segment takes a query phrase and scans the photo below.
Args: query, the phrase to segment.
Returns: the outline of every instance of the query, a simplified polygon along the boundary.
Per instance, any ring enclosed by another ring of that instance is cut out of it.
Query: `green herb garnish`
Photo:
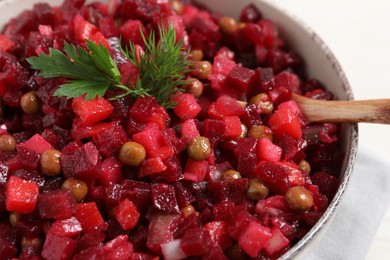
[[[173,94],[181,90],[179,86],[185,84],[184,80],[188,65],[188,52],[184,54],[181,52],[182,44],[180,40],[177,44],[175,31],[170,25],[167,30],[159,27],[160,39],[156,45],[154,32],[151,33],[147,41],[142,33],[142,36],[146,46],[145,53],[139,57],[139,62],[136,57],[137,55],[135,46],[130,42],[130,49],[122,50],[129,60],[136,65],[140,73],[139,77],[136,84],[129,87],[121,83],[121,76],[117,66],[111,57],[107,48],[102,44],[98,45],[91,41],[86,40],[86,44],[87,50],[64,42],[64,52],[50,47],[49,54],[40,53],[37,57],[33,57],[27,58],[33,69],[40,71],[38,75],[44,78],[52,78],[63,77],[68,79],[69,81],[58,88],[53,95],[58,96],[64,96],[68,98],[73,98],[81,96],[85,94],[85,99],[88,100],[104,96],[108,89],[113,88],[118,88],[123,89],[124,93],[113,98],[114,99],[130,95],[136,98],[140,96],[149,95],[155,97],[160,105],[170,108],[174,107],[175,103],[171,99]]]
[[[182,90],[180,86],[187,84],[185,80],[185,73],[189,72],[188,52],[182,53],[182,40],[177,42],[175,31],[172,26],[168,26],[168,30],[159,26],[159,31],[160,39],[156,45],[155,34],[152,30],[147,41],[141,29],[141,35],[146,46],[144,55],[137,55],[137,51],[133,43],[130,43],[130,48],[122,51],[130,61],[136,65],[139,71],[141,76],[137,82],[137,85],[141,85],[143,89],[146,89],[148,94],[156,98],[158,103],[168,108],[174,107],[177,104],[170,99],[177,92]]]

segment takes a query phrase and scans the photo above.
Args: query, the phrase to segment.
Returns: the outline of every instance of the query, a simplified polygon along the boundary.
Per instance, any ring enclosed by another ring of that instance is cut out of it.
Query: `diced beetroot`
[[[260,138],[257,143],[257,155],[260,160],[265,160],[273,162],[277,162],[280,161],[282,153],[282,149],[278,146],[274,144],[273,144],[271,140],[267,138]]]
[[[178,203],[179,208],[182,208],[190,204],[194,201],[195,201],[195,198],[189,190],[180,182],[177,182],[174,184],[176,199]]]
[[[279,229],[272,229],[271,232],[271,237],[267,242],[264,247],[268,254],[271,255],[272,255],[279,251],[288,245],[290,241],[285,237]]]
[[[177,201],[175,195],[175,190],[174,186],[162,183],[158,184],[152,184],[151,188],[153,204],[155,208],[161,211],[168,213],[175,213],[179,211],[179,209]]]
[[[99,29],[94,25],[88,21],[84,19],[81,15],[76,15],[73,20],[74,32],[74,38],[79,41],[84,43],[85,39],[91,39],[92,35],[96,33]]]
[[[16,44],[15,42],[6,36],[2,34],[0,34],[0,51],[2,51],[6,52],[12,49]]]
[[[101,183],[103,186],[108,187],[113,184],[119,184],[122,178],[122,174],[121,169],[122,164],[117,160],[115,158],[111,157],[106,159],[101,163],[99,172],[98,179]]]
[[[75,160],[75,164],[74,168],[75,172],[75,176],[84,180],[91,180],[95,179],[98,175],[98,166],[100,162],[101,156],[100,158],[99,152],[96,147],[92,142],[89,142],[85,144],[77,151],[76,150],[75,157],[73,158],[78,158]]]
[[[196,137],[200,135],[196,125],[195,120],[191,119],[188,119],[182,124],[181,129],[181,137],[187,142],[191,141],[192,140]]]
[[[173,233],[177,228],[182,221],[182,217],[178,214],[172,215],[157,215],[152,218],[149,225],[147,241],[147,247],[154,252],[161,255],[161,245],[174,239]]]
[[[150,184],[148,183],[138,181],[130,180],[123,180],[121,184],[122,184],[122,188],[121,192],[122,196],[122,199],[127,198],[133,202],[136,205],[139,212],[143,212],[148,209],[151,205],[152,200]]]
[[[115,121],[107,122],[96,123],[92,125],[84,125],[80,119],[76,118],[73,121],[73,123],[71,133],[73,138],[78,141],[79,140],[86,138],[95,136],[100,132],[105,129],[109,129],[119,124]]]
[[[251,257],[256,257],[262,248],[266,245],[268,240],[271,238],[272,234],[270,229],[257,223],[252,221],[243,229],[239,236],[238,241],[239,246]]]
[[[173,110],[178,117],[183,121],[194,118],[198,115],[201,110],[200,106],[193,95],[188,93],[180,93],[175,96],[174,101],[178,103],[177,104]]]
[[[218,140],[222,137],[226,130],[226,126],[223,120],[213,119],[207,119],[203,121],[202,133],[204,137],[206,137],[210,139],[211,143]]]
[[[255,175],[260,178],[267,182],[274,183],[290,175],[295,175],[295,172],[301,172],[296,168],[298,167],[294,167],[290,164],[283,162],[282,162],[260,161],[256,166]]]
[[[254,170],[255,170],[253,166],[258,160],[257,155],[256,157],[257,143],[257,139],[251,138],[240,138],[237,143],[237,145],[234,150],[235,155],[238,159],[238,163],[237,170],[244,176],[250,176],[252,175]]]
[[[109,44],[107,40],[103,34],[99,31],[97,31],[92,36],[91,35],[89,39],[97,45],[100,46],[100,44],[101,44],[109,50],[110,48]]]
[[[188,257],[188,255],[184,253],[180,246],[182,239],[177,239],[170,241],[161,245],[162,253],[164,257],[164,259],[169,260],[171,260],[184,259]]]
[[[121,125],[116,125],[111,128],[107,128],[100,131],[94,136],[93,137],[93,141],[94,143],[102,154],[107,157],[116,156],[118,156],[119,150],[122,144],[126,142],[128,139],[126,133]]]
[[[189,256],[202,255],[207,253],[209,249],[210,237],[208,232],[203,228],[194,228],[196,229],[191,229],[186,232],[185,233],[182,239],[180,244],[181,248],[185,254]]]
[[[154,113],[158,110],[159,106],[156,99],[154,97],[144,96],[146,97],[142,97],[138,98],[129,111],[131,116],[135,119],[141,122],[147,123],[149,120],[150,115]]]
[[[124,39],[126,43],[128,42],[132,42],[139,45],[144,46],[144,44],[140,31],[147,37],[146,31],[144,26],[142,22],[138,20],[128,20],[119,28],[119,32],[120,34]]]
[[[231,164],[229,162],[225,161],[225,162],[213,165],[210,166],[208,174],[206,176],[206,180],[211,181],[215,181],[220,180],[222,173],[233,168]]]
[[[39,190],[39,186],[34,182],[24,180],[14,176],[11,176],[7,183],[6,190],[6,202],[5,200],[7,210],[11,212],[11,211],[23,214],[27,214],[32,212],[35,210],[38,198]]]
[[[37,134],[36,134],[29,139],[29,140],[24,143],[19,144],[18,146],[22,146],[26,148],[39,154],[40,155],[47,150],[51,150],[54,149],[52,145],[44,139],[41,135]]]
[[[140,216],[140,214],[137,209],[135,205],[129,200],[125,198],[124,200],[120,202],[118,206],[116,206],[113,210],[113,212],[117,220],[124,230],[128,230],[133,228],[137,223]]]
[[[248,88],[252,83],[254,79],[255,73],[253,70],[243,67],[239,65],[235,65],[235,66],[229,73],[226,78],[224,85],[226,87],[232,88],[238,91],[239,93],[246,92]]]
[[[39,213],[41,218],[48,219],[65,219],[71,217],[76,211],[76,202],[70,190],[56,190],[45,193],[42,193],[39,195],[38,202]]]
[[[134,251],[133,245],[128,241],[128,236],[126,235],[119,235],[114,239],[106,243],[102,248],[102,258],[105,259],[112,259],[125,260],[130,259],[130,257]]]
[[[40,156],[41,155],[36,152],[27,148],[22,144],[17,146],[18,155],[18,159],[19,161],[24,167],[25,168],[33,170],[38,170]]]
[[[58,236],[49,232],[46,236],[46,239],[41,254],[43,258],[48,259],[59,260],[63,260],[70,259],[76,246],[77,242],[71,238]]]
[[[80,148],[80,144],[77,142],[70,142],[69,144],[65,146],[61,152],[61,158],[60,156],[61,161],[61,165],[64,176],[68,178],[74,176],[75,174],[75,161],[77,152]]]
[[[302,137],[301,121],[300,120],[297,114],[290,110],[278,110],[270,117],[269,122],[269,126],[276,136],[277,135],[287,134],[297,139]]]
[[[139,72],[136,66],[132,62],[128,62],[123,64],[119,67],[119,68],[121,75],[121,81],[123,85],[130,86],[135,85],[138,77],[139,77]],[[144,97],[137,99],[135,103],[136,104],[140,102],[140,101],[137,100],[149,99],[149,97]],[[131,113],[132,109],[130,112]],[[144,119],[146,118],[141,118]]]
[[[210,222],[205,225],[205,228],[208,232],[212,240],[220,246],[223,250],[227,248],[232,245],[232,239],[229,234],[228,230],[229,222],[225,221],[213,221],[215,222]]]
[[[97,246],[101,247],[100,246],[105,239],[105,233],[97,229],[91,229],[87,232],[84,231],[85,234],[78,240],[76,250],[74,251],[79,252],[88,248]]]
[[[81,233],[82,229],[80,222],[74,217],[72,216],[71,218],[65,219],[55,220],[57,221],[53,222],[50,228],[49,232],[56,235],[63,237],[72,237]]]
[[[192,26],[193,21],[194,21],[196,16],[199,11],[200,10],[196,7],[192,5],[185,5],[183,11],[183,20],[186,26],[188,27]]]
[[[18,251],[16,246],[12,244],[12,242],[3,238],[0,238],[0,258],[3,259],[12,259],[16,256],[17,252]]]
[[[190,159],[188,159],[184,170],[184,179],[196,182],[200,182],[204,180],[209,170],[209,162],[206,160],[201,161],[197,161]]]
[[[171,15],[163,18],[163,26],[164,24],[165,28],[168,28],[168,26],[172,26],[175,30],[176,34],[176,41],[182,40],[184,38],[185,34],[184,26],[182,17],[177,15]]]
[[[231,224],[229,227],[229,232],[232,237],[237,240],[238,239],[240,234],[247,225],[251,222],[256,220],[257,219],[242,207],[236,207],[232,209],[232,215]]]
[[[241,12],[240,17],[240,21],[246,23],[254,23],[258,22],[262,19],[262,15],[258,9],[252,4],[250,4],[244,8]]]
[[[320,172],[315,172],[312,177],[313,184],[319,185],[318,186],[321,193],[326,195],[328,199],[332,199],[336,192],[339,186],[339,181],[336,177],[329,174],[324,171],[318,171]]]
[[[156,158],[151,158],[144,161],[143,162],[141,165],[141,167],[138,173],[138,177],[141,178],[148,175],[151,175],[164,172],[166,169],[167,171],[167,167],[164,163],[159,157],[154,157]]]
[[[74,98],[72,104],[72,108],[75,113],[81,120],[84,125],[92,125],[92,124],[108,118],[113,111],[114,107],[110,103],[109,101],[103,98],[96,98],[92,100],[85,100],[83,96],[82,97]]]
[[[241,122],[240,118],[237,116],[226,116],[228,117],[224,117],[223,120],[225,124],[226,129],[225,127],[224,137],[231,138],[237,137],[241,135],[242,131]]]
[[[115,22],[113,18],[109,16],[105,16],[99,20],[99,27],[101,31],[101,32],[105,37],[109,38],[118,36],[118,31],[115,25]]]
[[[161,173],[161,177],[164,179],[169,183],[176,182],[183,179],[183,172],[179,158],[176,156],[172,156],[164,161],[165,166],[166,164],[167,169],[163,172]]]
[[[101,246],[91,246],[93,247],[89,247],[83,250],[78,253],[73,255],[72,260],[76,260],[93,259],[101,259]],[[76,247],[76,251],[78,252],[77,249]]]
[[[76,211],[75,216],[80,223],[82,227],[84,233],[93,228],[105,229],[107,224],[104,221],[97,207],[95,202],[89,202],[85,203],[79,204],[78,203]]]
[[[231,97],[227,96],[222,96],[217,99],[215,103],[211,104],[211,105],[207,112],[210,117],[213,118],[219,119],[226,116],[240,116],[244,114],[245,112],[245,108],[241,103],[240,105],[239,101]]]
[[[140,143],[145,149],[148,156],[151,156],[151,152],[156,150],[160,148],[165,145],[164,139],[163,138],[162,133],[159,128],[156,124],[149,124],[146,128],[136,134],[133,135],[133,140],[136,142]]]
[[[171,157],[175,154],[175,150],[174,150],[173,146],[169,145],[166,145],[158,149],[151,151],[150,154],[151,157],[158,157],[163,161],[164,161]]]

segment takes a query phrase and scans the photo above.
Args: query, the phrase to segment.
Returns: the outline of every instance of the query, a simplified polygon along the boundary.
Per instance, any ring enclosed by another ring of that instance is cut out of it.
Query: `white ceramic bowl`
[[[305,63],[305,69],[308,75],[321,81],[330,91],[334,93],[337,99],[348,100],[353,99],[353,95],[349,84],[342,69],[334,56],[322,40],[307,26],[298,19],[281,8],[264,0],[197,0],[214,11],[238,18],[241,9],[250,3],[254,3],[266,18],[272,19],[278,27],[282,36],[286,41],[289,47],[300,55],[303,59]],[[316,242],[325,231],[330,224],[337,211],[338,206],[347,187],[352,171],[357,150],[358,136],[358,128],[356,124],[344,124],[341,129],[342,143],[345,153],[345,157],[340,177],[340,187],[325,213],[312,229],[295,245],[279,259],[302,258],[311,251]],[[37,2],[43,2],[43,0],[5,0],[0,2],[0,29],[11,18],[15,16],[23,10],[30,8]],[[59,5],[63,0],[51,0],[47,1],[52,5]]]

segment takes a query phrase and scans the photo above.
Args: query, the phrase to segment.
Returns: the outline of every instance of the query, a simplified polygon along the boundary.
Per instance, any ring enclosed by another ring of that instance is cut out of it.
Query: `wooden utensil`
[[[293,98],[299,105],[302,111],[310,123],[311,122],[345,122],[356,123],[360,122],[384,124],[390,124],[390,99],[357,100],[357,101],[333,101],[311,99],[294,93]]]

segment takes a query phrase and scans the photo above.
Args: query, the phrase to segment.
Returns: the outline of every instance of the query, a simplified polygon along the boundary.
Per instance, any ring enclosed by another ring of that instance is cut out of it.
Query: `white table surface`
[[[328,45],[340,62],[352,87],[355,99],[390,98],[390,0],[330,0],[324,1],[302,0],[270,0],[298,17],[312,28]],[[390,159],[390,125],[359,124],[359,147],[370,147],[383,156],[385,160]],[[376,236],[365,259],[390,259],[390,208],[381,224]]]

